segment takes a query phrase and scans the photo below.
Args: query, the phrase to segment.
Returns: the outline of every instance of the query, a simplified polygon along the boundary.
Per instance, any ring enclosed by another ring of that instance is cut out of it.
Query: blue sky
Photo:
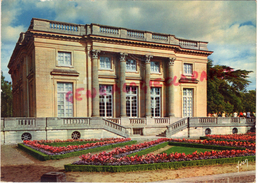
[[[131,0],[121,1],[115,0],[111,1],[101,0],[21,0],[2,0],[1,9],[1,41],[2,45],[1,50],[1,68],[7,80],[11,81],[7,66],[9,60],[19,36],[20,32],[24,32],[28,29],[30,22],[33,17],[74,23],[85,24],[95,23],[148,31],[172,34],[179,38],[191,39],[209,42],[208,49],[215,52],[209,58],[213,60],[215,64],[232,66],[235,69],[243,69],[253,71],[250,75],[249,79],[252,83],[247,87],[248,91],[256,88],[256,1],[147,1]]]

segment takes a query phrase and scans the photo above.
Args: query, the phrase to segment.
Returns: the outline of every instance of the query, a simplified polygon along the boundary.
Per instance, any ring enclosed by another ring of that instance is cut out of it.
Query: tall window
[[[152,86],[151,91],[151,113],[153,117],[160,117],[161,115],[161,88],[153,88]]]
[[[72,65],[71,60],[71,53],[67,52],[58,52],[58,65],[61,66],[70,66]]]
[[[126,70],[129,71],[136,71],[137,69],[136,65],[136,61],[135,60],[131,60],[130,59],[126,60]]]
[[[160,62],[151,62],[150,64],[151,68],[151,72],[155,73],[159,73],[160,71]]]
[[[113,115],[113,101],[112,90],[112,86],[102,85],[100,85],[99,88],[99,104],[100,116],[105,117],[112,117]]]
[[[111,69],[112,68],[111,65],[111,58],[109,57],[100,57],[100,69]]]
[[[57,83],[57,89],[58,107],[58,117],[73,117],[73,92],[72,87],[73,89],[72,83]]]
[[[193,89],[189,89],[185,88],[187,89],[183,89],[183,116],[186,117],[192,117],[193,115]]]
[[[192,75],[193,71],[192,64],[184,64],[184,75]]]
[[[126,110],[127,116],[132,117],[137,117],[138,112],[137,111],[137,89],[139,89],[135,86],[126,86]]]

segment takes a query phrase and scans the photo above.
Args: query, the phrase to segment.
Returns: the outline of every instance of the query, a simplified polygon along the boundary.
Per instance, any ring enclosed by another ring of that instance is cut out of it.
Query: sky
[[[256,1],[179,1],[133,0],[37,0],[2,0],[1,7],[1,69],[6,80],[11,81],[7,66],[18,39],[21,32],[26,32],[32,18],[39,18],[81,24],[89,24],[94,23],[154,32],[172,34],[178,38],[182,38],[208,42],[208,50],[215,52],[208,57],[212,60],[214,65],[226,65],[236,69],[243,69],[254,72],[249,74],[250,84],[246,90],[256,90]]]

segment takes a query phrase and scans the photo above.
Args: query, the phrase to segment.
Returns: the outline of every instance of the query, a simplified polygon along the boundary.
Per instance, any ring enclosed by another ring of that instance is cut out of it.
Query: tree
[[[245,111],[249,112],[253,113],[251,112],[256,112],[256,90],[251,90],[249,91],[244,93],[243,95],[243,99],[244,107]]]
[[[217,65],[213,66],[213,61],[208,59],[207,72],[207,93],[208,97],[207,101],[208,109],[207,107],[209,113],[222,112],[224,111],[230,113],[235,111],[239,112],[245,110],[243,96],[246,91],[246,87],[248,86],[250,82],[247,78],[248,78],[248,74],[253,71],[239,70],[235,70],[228,66],[221,65]]]
[[[1,116],[4,117],[11,117],[12,115],[12,86],[11,82],[6,81],[4,75],[3,77],[3,73],[1,70]]]

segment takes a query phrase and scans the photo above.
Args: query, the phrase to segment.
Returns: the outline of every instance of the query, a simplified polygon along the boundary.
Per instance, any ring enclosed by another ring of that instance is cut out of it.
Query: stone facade
[[[172,35],[94,24],[88,24],[84,25],[53,21],[33,18],[27,31],[21,34],[8,65],[13,85],[13,115],[18,117],[107,117],[120,118],[123,125],[124,118],[146,118],[148,122],[154,117],[162,118],[167,117],[173,118],[194,117],[207,117],[207,84],[206,80],[207,64],[207,57],[213,52],[207,50],[207,42],[180,39]],[[111,93],[106,93],[109,87],[113,87]]]

